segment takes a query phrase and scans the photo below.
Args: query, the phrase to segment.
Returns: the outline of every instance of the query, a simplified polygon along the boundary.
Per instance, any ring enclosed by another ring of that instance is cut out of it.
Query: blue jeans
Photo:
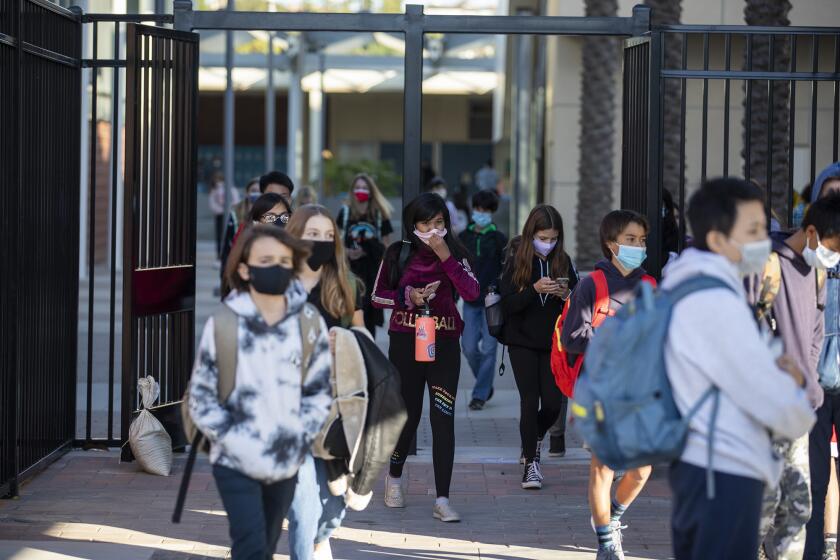
[[[490,335],[486,320],[484,306],[464,303],[463,308],[464,331],[462,335],[462,345],[464,353],[475,377],[476,381],[472,394],[472,398],[487,401],[493,386],[494,374],[498,341]]]
[[[282,528],[282,522],[291,503],[296,483],[296,477],[268,484],[250,478],[234,470],[218,465],[213,465],[213,475],[228,517],[230,536],[232,540],[232,559],[237,560],[270,560],[273,556]]]
[[[290,560],[308,560],[312,558],[314,544],[326,541],[340,525],[345,514],[346,506],[343,496],[332,496],[328,487],[326,464],[323,460],[314,458],[309,454],[300,469],[294,499],[288,512],[290,549]]]

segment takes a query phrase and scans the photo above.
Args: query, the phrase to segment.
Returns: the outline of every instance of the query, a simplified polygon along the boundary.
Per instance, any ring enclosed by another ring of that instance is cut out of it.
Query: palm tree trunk
[[[754,80],[750,96],[745,94],[743,123],[744,131],[744,148],[742,152],[745,175],[770,191],[771,195],[771,207],[785,226],[788,204],[787,189],[790,165],[789,156],[789,83],[784,81],[774,81],[770,86],[772,93],[772,123],[770,119],[770,103],[767,81]],[[776,39],[773,46],[773,60],[771,60],[771,39],[765,35],[754,35],[752,41],[752,68],[748,68],[747,49],[744,49],[744,69],[758,71],[785,71],[790,67],[790,44],[787,37]],[[788,15],[792,4],[787,0],[746,0],[745,11],[745,20],[748,25],[765,26],[790,26]],[[772,148],[768,153],[768,134],[771,134]],[[769,186],[767,179],[768,164],[771,174]]]
[[[681,131],[680,127],[681,105],[681,87],[680,80],[663,80],[662,85],[664,89],[663,120],[663,150],[662,154],[663,178],[663,187],[669,191],[677,198],[681,179],[681,168],[685,170],[684,163],[685,157],[681,149]],[[679,24],[681,19],[681,0],[645,0],[644,4],[652,9],[652,25],[660,25]],[[665,34],[664,53],[664,68],[669,69],[681,68],[683,42],[681,34]]]
[[[582,90],[581,95],[579,176],[580,180],[577,210],[577,265],[585,269],[601,257],[599,230],[601,217],[611,209],[613,204],[615,112],[617,89],[616,78],[620,64],[618,39],[610,37],[584,37],[582,44]],[[585,0],[585,16],[617,16],[617,0]]]

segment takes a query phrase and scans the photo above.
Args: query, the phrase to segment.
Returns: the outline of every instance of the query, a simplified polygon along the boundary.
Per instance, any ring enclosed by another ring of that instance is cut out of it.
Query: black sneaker
[[[539,462],[535,461],[529,461],[525,466],[521,485],[523,489],[541,489],[542,485],[542,476],[540,471]]]
[[[551,436],[550,441],[549,456],[554,457],[564,457],[566,453],[565,440],[564,434],[559,436]]]
[[[484,407],[485,403],[486,402],[480,399],[475,398],[474,397],[469,404],[469,409],[477,411],[478,410],[482,410]]]

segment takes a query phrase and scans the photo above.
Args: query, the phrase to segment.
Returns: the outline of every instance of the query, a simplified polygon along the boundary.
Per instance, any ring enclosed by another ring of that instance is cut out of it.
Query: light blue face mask
[[[619,249],[618,254],[614,254],[619,262],[625,270],[630,271],[634,270],[640,267],[646,258],[646,247],[642,247],[619,245]]]
[[[488,226],[492,223],[492,214],[485,212],[473,211],[471,217],[476,226],[483,229]]]

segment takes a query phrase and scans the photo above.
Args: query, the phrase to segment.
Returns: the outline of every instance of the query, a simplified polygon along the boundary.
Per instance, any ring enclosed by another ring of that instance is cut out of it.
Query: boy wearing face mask
[[[836,199],[831,197],[817,201],[807,212],[801,227],[792,234],[772,232],[772,248],[778,259],[781,273],[779,291],[773,302],[773,314],[777,332],[786,352],[803,372],[807,380],[806,388],[811,406],[823,412],[824,419],[817,429],[818,434],[828,429],[825,444],[825,454],[825,466],[815,464],[814,481],[823,501],[828,480],[831,409],[823,407],[824,397],[817,370],[824,337],[824,306],[825,298],[824,271],[837,265],[840,259],[840,222],[840,208]],[[765,548],[772,548],[778,558],[801,558],[805,551],[806,539],[806,524],[813,516],[822,518],[824,504],[812,503],[809,438],[804,436],[791,442],[779,442],[777,451],[785,458],[784,473],[780,484],[766,493],[760,534],[766,535]],[[811,525],[815,527],[820,524],[815,520]],[[820,544],[814,543],[813,548],[821,548]]]
[[[497,349],[497,340],[489,334],[484,308],[484,298],[488,292],[488,288],[497,284],[501,272],[507,238],[493,223],[493,214],[498,210],[499,200],[494,191],[483,190],[476,193],[472,199],[472,219],[470,225],[459,236],[462,243],[469,252],[481,289],[479,298],[471,302],[465,302],[463,311],[465,327],[462,339],[463,351],[469,363],[476,380],[469,406],[470,410],[481,410],[493,394],[493,381]]]
[[[627,209],[609,212],[602,221],[600,229],[601,246],[604,259],[595,264],[595,269],[602,272],[606,278],[610,300],[609,315],[613,314],[629,301],[638,285],[646,274],[641,266],[646,257],[646,241],[649,227],[646,218]],[[623,558],[621,543],[621,517],[643,488],[651,472],[651,467],[647,466],[629,470],[617,485],[614,498],[610,495],[615,473],[592,454],[589,483],[589,499],[593,525],[599,542],[597,560],[610,560]],[[593,312],[596,299],[596,287],[592,276],[583,279],[573,294],[561,335],[561,341],[571,366],[579,355],[585,353],[588,344],[595,332]]]
[[[809,437],[795,441],[792,446],[800,451],[790,458],[790,467],[800,472],[801,483],[798,488],[789,490],[782,484],[777,497],[781,504],[774,513],[772,495],[768,499],[762,526],[773,535],[783,532],[774,542],[800,556],[804,546],[805,558],[822,559],[823,545],[823,517],[826,491],[829,478],[831,428],[834,423],[839,423],[840,397],[832,394],[824,395],[819,383],[818,367],[823,345],[825,328],[825,271],[833,269],[840,263],[840,196],[832,194],[814,202],[807,211],[800,229],[788,237],[779,233],[774,234],[773,249],[778,254],[781,267],[781,286],[773,306],[774,316],[787,353],[791,354],[808,379],[809,398],[812,405],[817,411],[817,423]],[[801,517],[783,527],[772,526],[773,516],[785,502],[793,503],[796,510],[802,512]]]
[[[673,309],[665,352],[665,363],[675,402],[681,414],[686,414],[712,386],[718,389],[718,397],[703,404],[690,419],[688,437],[680,459],[672,464],[669,475],[673,495],[672,538],[676,559],[756,559],[759,545],[759,524],[765,487],[774,487],[789,474],[782,474],[785,462],[774,450],[773,439],[798,440],[809,430],[815,418],[805,388],[807,381],[796,359],[773,352],[745,300],[742,278],[762,272],[771,250],[762,190],[742,179],[726,178],[708,181],[691,199],[687,216],[694,236],[693,246],[669,267],[662,288],[668,291],[697,276],[709,276],[723,281],[727,286],[695,292],[679,301]],[[708,497],[707,477],[710,467],[714,480],[714,497]],[[812,291],[811,303],[817,305]]]

